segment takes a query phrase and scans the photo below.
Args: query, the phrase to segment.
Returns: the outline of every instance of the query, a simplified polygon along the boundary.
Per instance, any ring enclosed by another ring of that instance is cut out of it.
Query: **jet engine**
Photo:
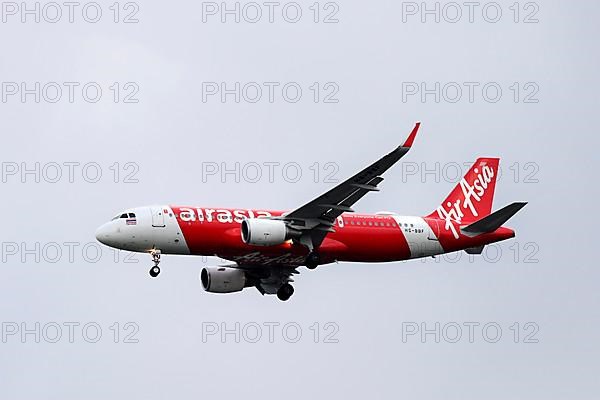
[[[246,286],[247,280],[246,273],[240,269],[221,266],[216,267],[206,267],[201,270],[200,277],[201,284],[205,291],[213,293],[229,293],[241,291]]]
[[[258,218],[259,219],[244,219],[241,224],[241,234],[243,242],[250,245],[263,246],[272,246],[279,245],[292,238],[296,238],[300,236],[300,232],[289,228],[284,221]]]

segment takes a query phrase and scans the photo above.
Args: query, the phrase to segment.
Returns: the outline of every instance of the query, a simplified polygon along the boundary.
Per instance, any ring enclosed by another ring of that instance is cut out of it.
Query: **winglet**
[[[400,147],[403,147],[410,148],[412,145],[419,129],[421,123],[419,122],[418,121],[415,125],[415,126],[403,145]]]

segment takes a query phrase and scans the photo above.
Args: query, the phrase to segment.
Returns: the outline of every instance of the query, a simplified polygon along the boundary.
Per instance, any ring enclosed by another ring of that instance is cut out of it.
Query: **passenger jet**
[[[97,241],[121,250],[150,253],[154,262],[149,274],[153,277],[159,276],[161,254],[214,256],[227,260],[228,264],[202,268],[199,277],[202,287],[210,293],[233,293],[253,286],[262,294],[276,294],[281,301],[287,301],[294,292],[292,276],[299,273],[298,268],[303,265],[312,270],[320,265],[341,261],[354,262],[388,262],[427,257],[463,250],[470,254],[481,254],[485,245],[515,237],[515,231],[502,225],[524,206],[526,202],[516,202],[491,213],[499,162],[498,158],[479,158],[443,202],[432,213],[423,217],[399,215],[395,213],[357,214],[351,207],[368,193],[380,190],[378,186],[383,181],[382,174],[395,164],[411,149],[421,123],[417,123],[404,143],[355,175],[323,194],[292,211],[282,211],[161,205],[128,209],[121,212],[108,222],[99,227],[96,233]]]

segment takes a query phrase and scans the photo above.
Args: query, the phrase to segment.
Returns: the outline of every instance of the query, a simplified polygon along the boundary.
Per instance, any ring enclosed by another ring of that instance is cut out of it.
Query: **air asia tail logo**
[[[484,162],[480,163],[481,173],[478,168],[474,168],[475,178],[471,184],[464,177],[459,184],[462,191],[462,196],[458,196],[454,203],[448,201],[445,208],[443,204],[438,207],[437,211],[439,218],[445,220],[445,229],[450,230],[455,238],[459,239],[459,233],[454,223],[460,224],[465,216],[465,212],[470,213],[469,217],[478,217],[477,205],[485,196],[487,190],[495,175],[494,169],[490,167]]]

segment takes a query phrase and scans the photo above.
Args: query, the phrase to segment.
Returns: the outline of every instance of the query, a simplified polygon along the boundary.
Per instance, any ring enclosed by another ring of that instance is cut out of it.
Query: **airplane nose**
[[[96,230],[95,236],[96,238],[99,242],[110,246],[111,230],[109,224],[110,223],[106,223],[102,225]]]

